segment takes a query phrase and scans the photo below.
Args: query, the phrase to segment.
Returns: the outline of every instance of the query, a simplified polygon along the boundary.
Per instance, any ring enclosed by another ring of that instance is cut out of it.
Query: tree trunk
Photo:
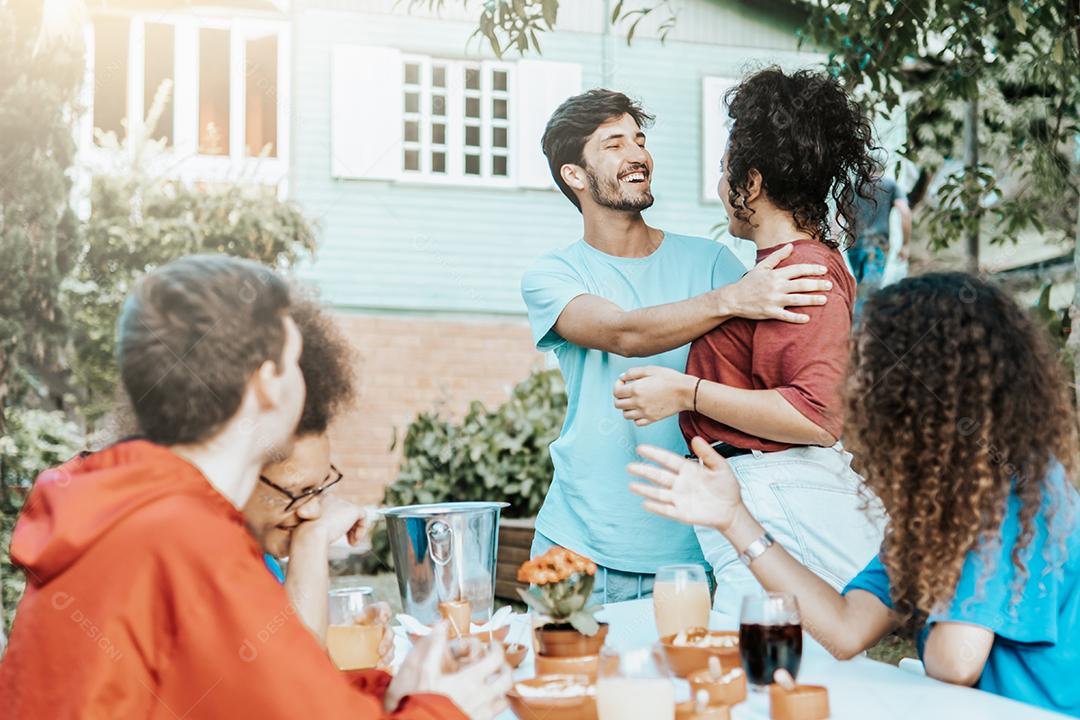
[[[974,218],[972,226],[968,230],[966,240],[966,258],[969,271],[976,274],[979,270],[979,246],[981,215],[977,208],[981,200],[981,194],[978,190],[974,175],[977,171],[979,162],[978,129],[979,124],[978,109],[978,98],[976,94],[967,104],[964,120],[964,159],[965,171],[972,183],[965,204],[970,216]]]
[[[1074,250],[1074,293],[1069,310],[1070,317],[1078,326],[1075,331],[1070,333],[1066,342],[1066,346],[1073,365],[1074,397],[1080,402],[1080,353],[1080,193],[1078,193],[1077,202],[1077,219]]]

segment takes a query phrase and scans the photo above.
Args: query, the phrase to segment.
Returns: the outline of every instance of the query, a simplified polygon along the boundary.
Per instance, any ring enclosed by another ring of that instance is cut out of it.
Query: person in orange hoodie
[[[289,446],[304,400],[304,383],[298,364],[302,341],[289,313],[290,293],[282,278],[256,263],[217,256],[195,256],[171,263],[146,276],[127,299],[119,324],[118,359],[122,381],[145,439],[123,442],[44,472],[37,480],[11,538],[11,556],[25,570],[27,585],[0,669],[0,717],[9,718],[321,718],[487,718],[501,710],[511,681],[499,647],[458,670],[447,666],[445,626],[409,653],[394,679],[381,671],[341,674],[302,624],[283,589],[263,565],[259,546],[247,531],[240,510],[255,485],[260,469]]]

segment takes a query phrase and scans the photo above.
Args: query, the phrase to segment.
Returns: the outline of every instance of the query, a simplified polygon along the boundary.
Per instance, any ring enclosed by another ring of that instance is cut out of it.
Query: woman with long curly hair
[[[918,276],[881,290],[869,300],[852,357],[852,373],[847,386],[845,436],[867,485],[889,514],[881,549],[841,593],[834,590],[785,551],[762,541],[764,530],[744,503],[730,466],[699,437],[692,442],[704,465],[649,447],[639,452],[658,465],[632,464],[630,472],[652,483],[632,485],[650,511],[684,522],[706,524],[718,530],[741,553],[751,548],[750,569],[765,589],[796,594],[805,627],[837,657],[848,658],[876,644],[884,635],[902,628],[913,633],[929,676],[1080,716],[1080,686],[1072,675],[1080,665],[1080,528],[1076,488],[1077,416],[1069,395],[1069,385],[1045,333],[1000,288],[962,272]]]
[[[850,466],[851,457],[838,442],[844,413],[841,392],[850,342],[855,285],[839,248],[849,243],[855,231],[855,198],[869,196],[877,172],[871,126],[864,112],[828,74],[806,70],[790,73],[772,67],[749,76],[726,95],[732,124],[718,193],[727,210],[732,235],[755,242],[759,263],[785,244],[793,248],[785,263],[820,265],[832,287],[825,303],[803,309],[810,320],[805,324],[739,319],[729,320],[693,343],[685,373],[658,367],[634,368],[615,386],[615,405],[640,426],[681,411],[680,425],[687,441],[700,435],[730,462],[756,514],[774,538],[838,589],[854,576],[880,542],[882,520],[862,513],[858,478]],[[729,544],[711,528],[701,527],[695,533],[716,579],[715,609],[734,613],[742,594],[757,585]]]

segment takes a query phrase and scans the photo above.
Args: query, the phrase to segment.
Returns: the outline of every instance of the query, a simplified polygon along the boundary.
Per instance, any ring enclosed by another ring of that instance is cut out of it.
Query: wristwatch
[[[769,549],[775,543],[775,539],[767,530],[763,535],[753,542],[738,556],[745,566],[749,567],[751,563]]]

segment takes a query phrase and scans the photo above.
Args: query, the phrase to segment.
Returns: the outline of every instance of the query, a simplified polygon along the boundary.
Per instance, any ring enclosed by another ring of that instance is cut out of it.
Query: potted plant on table
[[[594,616],[601,606],[586,606],[592,592],[596,570],[594,562],[565,548],[557,546],[521,565],[517,575],[518,581],[531,584],[529,590],[517,590],[522,599],[537,616],[535,623],[538,654],[549,657],[577,657],[597,655],[604,642],[608,629],[607,624],[598,622]]]

